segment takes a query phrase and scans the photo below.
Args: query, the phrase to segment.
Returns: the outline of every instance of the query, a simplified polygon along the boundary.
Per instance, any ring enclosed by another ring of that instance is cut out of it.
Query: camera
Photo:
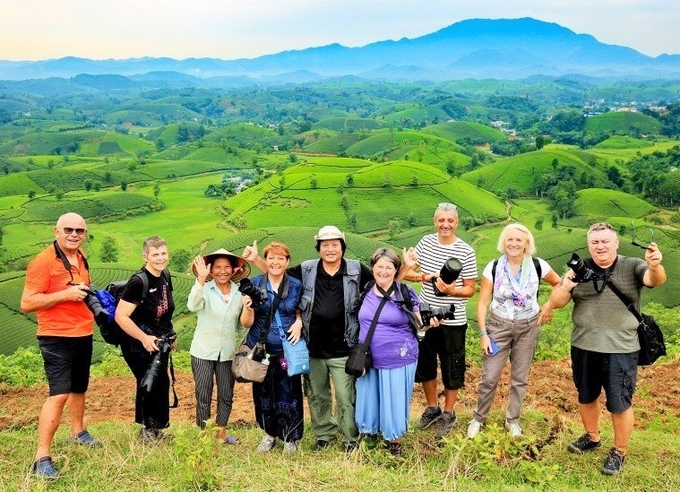
[[[86,295],[83,300],[83,301],[91,312],[93,313],[97,325],[99,326],[110,321],[110,312],[105,308],[104,308],[96,294],[96,288],[91,283],[86,291]]]
[[[462,265],[460,261],[454,257],[450,257],[443,265],[440,271],[439,277],[441,277],[442,281],[447,284],[451,284],[457,280],[462,270]],[[439,297],[445,297],[448,295],[438,290],[436,283],[437,277],[433,277],[431,281],[435,295]]]
[[[238,290],[242,295],[246,295],[250,297],[252,301],[252,306],[254,309],[264,304],[267,298],[267,294],[266,290],[257,288],[253,284],[250,279],[244,278],[240,280]]]
[[[171,332],[162,336],[155,342],[159,350],[155,354],[140,384],[140,388],[145,389],[147,393],[151,392],[154,382],[160,371],[162,364],[161,359],[163,354],[169,352],[172,347],[175,335],[175,333]]]
[[[593,280],[594,276],[594,272],[589,268],[585,264],[583,260],[579,257],[577,253],[572,253],[571,259],[565,263],[574,273],[573,281],[577,283],[585,283]]]
[[[452,303],[446,307],[432,307],[428,304],[424,302],[420,304],[420,313],[423,325],[424,326],[428,326],[432,318],[435,318],[439,320],[454,320],[454,315],[455,307]]]

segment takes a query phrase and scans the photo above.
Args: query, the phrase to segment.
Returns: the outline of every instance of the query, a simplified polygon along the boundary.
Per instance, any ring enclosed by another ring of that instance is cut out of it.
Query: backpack
[[[537,297],[540,290],[540,283],[542,276],[542,271],[540,263],[537,258],[532,257],[532,261],[537,274],[539,282],[537,292]],[[499,260],[497,259],[493,261],[492,272],[492,284],[495,284],[496,268]]]
[[[100,333],[105,342],[114,346],[118,346],[125,334],[121,327],[115,322],[115,315],[116,307],[121,298],[126,286],[130,279],[138,276],[142,281],[143,287],[140,305],[144,302],[149,290],[149,282],[147,274],[144,267],[136,272],[127,280],[123,280],[112,282],[103,289],[96,292],[96,296],[100,300],[102,307],[108,311],[109,315],[107,320],[99,324]],[[161,274],[170,287],[170,274],[168,270],[164,269]]]

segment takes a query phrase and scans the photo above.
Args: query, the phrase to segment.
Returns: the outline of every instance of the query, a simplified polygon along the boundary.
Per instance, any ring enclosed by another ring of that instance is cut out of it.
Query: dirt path
[[[525,406],[542,411],[546,417],[562,415],[570,419],[579,419],[569,359],[559,361],[540,361],[533,364]],[[652,417],[670,414],[680,417],[680,359],[672,362],[640,369],[637,384],[638,391],[635,398],[637,426],[644,426]],[[92,378],[88,395],[86,418],[87,424],[104,421],[133,422],[134,378],[130,377]],[[45,386],[28,388],[0,388],[0,429],[12,429],[34,424],[47,392]],[[180,401],[179,408],[171,410],[171,421],[194,422],[194,399],[192,374],[178,371],[176,388]],[[235,399],[230,422],[254,422],[254,416],[250,384],[236,384]],[[476,384],[481,369],[474,367],[468,370],[466,388],[460,392],[456,410],[467,418],[474,408],[476,397]],[[507,403],[508,372],[507,367],[499,386],[494,408],[503,408]],[[411,411],[413,419],[419,417],[424,407],[424,398],[420,386],[416,384]]]

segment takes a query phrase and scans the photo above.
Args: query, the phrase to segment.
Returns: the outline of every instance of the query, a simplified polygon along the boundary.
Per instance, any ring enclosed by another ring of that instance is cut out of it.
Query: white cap
[[[321,228],[315,238],[316,241],[322,241],[327,240],[338,239],[345,240],[345,235],[337,227],[328,225]]]

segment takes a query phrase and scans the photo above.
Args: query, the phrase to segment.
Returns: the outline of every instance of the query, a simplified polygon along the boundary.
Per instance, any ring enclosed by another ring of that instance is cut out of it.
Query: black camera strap
[[[71,265],[68,259],[63,251],[58,244],[56,240],[52,242],[57,256],[62,262],[66,270],[71,277],[71,282],[75,281],[74,280],[73,274],[71,269]],[[89,273],[89,265],[85,256],[78,250],[82,258],[85,268]]]
[[[258,339],[258,343],[264,344],[267,340],[271,325],[273,320],[274,314],[278,309],[278,307],[283,296],[284,288],[284,284],[287,283],[287,279],[285,275],[282,280],[277,291],[274,296],[274,300],[272,302],[266,322],[261,331]],[[266,289],[267,281],[268,281],[265,275],[265,289],[268,293],[268,296],[270,291]]]
[[[607,284],[610,288],[624,304],[629,311],[633,314],[639,323],[642,323],[643,319],[642,317],[628,297],[623,294],[610,280]]]
[[[172,355],[172,350],[170,350],[169,357],[169,370],[171,378],[171,385],[174,399],[173,404],[169,408],[178,408],[178,396],[176,392],[175,385],[176,378],[175,377],[174,367]]]
[[[383,290],[379,285],[375,285],[376,288],[383,296],[377,309],[375,313],[365,339],[362,345],[362,351],[366,351],[370,347],[370,343],[372,339],[380,314],[384,306],[391,297],[391,295],[394,290],[394,285],[393,283],[387,291]]]

